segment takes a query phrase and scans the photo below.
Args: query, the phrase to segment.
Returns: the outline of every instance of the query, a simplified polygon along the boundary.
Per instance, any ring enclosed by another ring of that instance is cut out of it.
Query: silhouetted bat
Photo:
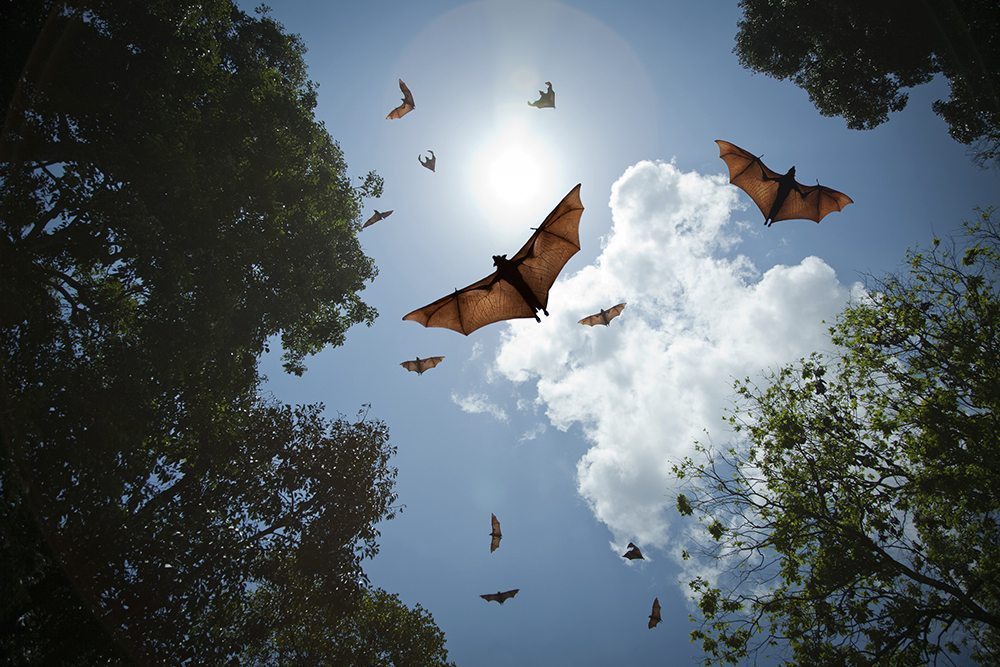
[[[539,91],[540,98],[533,102],[529,101],[528,104],[537,108],[555,108],[555,96],[551,82],[546,81],[547,91]]]
[[[433,151],[428,149],[427,153],[430,153],[431,157],[427,159],[424,159],[423,156],[418,156],[418,160],[422,166],[432,171],[435,171],[436,163],[436,157]]]
[[[818,222],[829,213],[841,210],[854,201],[843,193],[821,185],[805,186],[795,181],[795,166],[791,167],[786,174],[781,175],[765,166],[759,157],[727,141],[716,140],[720,151],[720,157],[726,162],[730,176],[730,182],[745,191],[759,208],[765,217],[765,225],[770,227],[773,222],[792,219],[804,219]]]
[[[415,105],[411,92],[403,81],[399,78],[399,87],[403,94],[402,103],[391,111],[386,117],[386,119],[398,119],[405,115],[414,109]]]
[[[499,592],[495,594],[489,594],[481,595],[480,597],[487,601],[495,601],[501,604],[506,600],[515,596],[519,591],[519,589],[513,589],[503,592]]]
[[[400,363],[401,366],[409,371],[415,372],[420,375],[427,370],[435,367],[444,360],[445,356],[437,356],[423,359],[417,357],[413,360],[408,360]]]
[[[611,320],[620,315],[627,304],[623,302],[612,307],[606,310],[603,309],[598,313],[582,318],[578,323],[583,325],[592,326],[601,325],[608,326]]]
[[[639,559],[645,559],[638,547],[629,541],[628,545],[628,549],[622,557],[630,560]]]
[[[661,608],[657,597],[653,601],[651,614],[649,615],[648,628],[651,629],[661,622]]]
[[[565,263],[579,250],[579,221],[584,208],[580,200],[578,183],[558,204],[519,251],[510,260],[504,255],[493,255],[496,272],[466,287],[407,314],[402,319],[415,321],[425,326],[451,329],[466,335],[485,325],[503,320],[533,317],[540,322],[537,311],[542,310],[547,317],[547,302],[549,290]]]
[[[491,514],[491,538],[490,553],[494,552],[500,545],[502,535],[499,521],[494,514]]]
[[[362,229],[366,228],[390,216],[394,212],[391,210],[384,212],[378,212],[376,209],[372,216],[363,224]]]

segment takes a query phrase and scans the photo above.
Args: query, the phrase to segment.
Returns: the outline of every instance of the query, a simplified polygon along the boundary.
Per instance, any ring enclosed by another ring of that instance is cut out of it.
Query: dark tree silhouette
[[[706,663],[738,663],[754,652],[781,645],[796,664],[829,665],[951,663],[951,656],[962,653],[984,664],[996,664],[1000,654],[1000,469],[997,465],[1000,395],[1000,228],[986,212],[962,249],[935,241],[929,252],[911,253],[909,277],[892,276],[872,286],[869,297],[848,307],[831,330],[839,353],[830,359],[817,355],[774,372],[762,388],[746,380],[736,383],[738,401],[729,421],[747,440],[721,453],[702,448],[704,461],[687,460],[675,469],[691,488],[677,498],[680,513],[698,515],[711,539],[703,546],[725,572],[716,583],[700,577],[691,582],[703,623],[693,634],[706,651]]]
[[[921,2],[854,0],[824,3],[807,0],[740,0],[744,15],[739,25],[735,50],[743,66],[782,79],[789,79],[805,90],[822,115],[843,117],[852,129],[871,129],[886,121],[890,112],[904,109],[908,98],[905,89],[930,81],[938,73],[947,78],[950,85],[950,99],[934,102],[934,110],[948,123],[950,135],[957,141],[971,146],[977,163],[1000,161],[1000,6],[989,0],[925,0]]]

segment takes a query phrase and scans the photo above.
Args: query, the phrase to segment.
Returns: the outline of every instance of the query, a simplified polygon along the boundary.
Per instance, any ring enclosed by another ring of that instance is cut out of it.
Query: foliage
[[[1000,6],[989,0],[928,0],[916,3],[899,0],[872,2],[866,0],[826,3],[803,0],[740,0],[745,14],[739,25],[735,50],[743,66],[782,79],[789,79],[806,91],[818,110],[825,116],[842,116],[852,129],[870,129],[886,121],[889,113],[905,107],[908,97],[904,90],[929,81],[939,73],[950,83],[950,99],[934,102],[934,110],[948,123],[950,135],[960,143],[971,145],[977,162],[1000,161]]]
[[[830,359],[817,354],[772,373],[763,387],[746,379],[735,384],[738,398],[728,421],[747,440],[720,453],[701,446],[705,461],[686,460],[674,469],[691,488],[677,499],[680,513],[699,517],[710,537],[703,546],[723,570],[718,579],[699,577],[690,582],[703,622],[691,636],[702,643],[708,663],[734,663],[751,654],[784,646],[795,665],[923,664],[965,652],[986,665],[1000,660],[1000,471],[995,450],[1000,434],[1000,289],[1000,228],[987,210],[968,231],[965,249],[935,240],[929,251],[910,253],[909,277],[890,276],[864,300],[849,306],[830,330],[839,353]]]
[[[363,560],[377,553],[377,522],[392,517],[396,499],[388,429],[374,418],[326,419],[320,405],[290,407],[260,396],[257,360],[272,338],[280,335],[287,370],[302,373],[305,355],[342,342],[348,327],[376,316],[357,294],[376,272],[356,241],[362,197],[379,195],[383,182],[374,173],[352,188],[342,153],[313,114],[317,91],[306,77],[302,43],[265,15],[248,16],[227,0],[127,3],[99,0],[6,0],[3,11],[0,93],[6,114],[0,142],[0,567],[0,654],[5,664],[222,663],[272,643],[285,627],[317,633],[349,616],[364,598]]]

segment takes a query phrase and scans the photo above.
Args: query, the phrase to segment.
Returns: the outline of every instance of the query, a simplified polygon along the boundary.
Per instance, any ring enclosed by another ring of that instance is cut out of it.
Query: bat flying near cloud
[[[601,308],[600,312],[583,318],[578,321],[579,324],[593,327],[599,325],[609,326],[610,322],[621,314],[627,304],[623,302],[616,305],[606,310]]]
[[[584,208],[580,199],[579,183],[559,203],[545,219],[521,249],[510,260],[504,255],[493,255],[496,271],[483,279],[407,314],[402,319],[415,321],[425,326],[451,329],[466,335],[485,325],[503,320],[532,317],[540,322],[537,311],[542,310],[546,316],[549,289],[568,260],[580,249],[579,234],[579,221]]]
[[[627,546],[628,548],[626,552],[621,557],[631,560],[640,559],[645,559],[639,548],[631,542],[629,542]]]
[[[773,222],[792,219],[804,219],[819,222],[829,213],[841,210],[854,201],[845,194],[822,185],[808,186],[798,183],[795,179],[795,166],[791,167],[786,174],[781,175],[765,166],[759,157],[727,141],[716,139],[720,152],[720,156],[726,163],[730,176],[730,182],[745,191],[759,208],[765,217],[765,225],[770,227]]]

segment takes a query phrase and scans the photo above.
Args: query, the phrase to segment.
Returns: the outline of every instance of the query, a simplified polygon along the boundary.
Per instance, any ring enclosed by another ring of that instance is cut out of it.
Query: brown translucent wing
[[[716,140],[720,151],[720,156],[725,162],[729,170],[730,182],[745,191],[758,207],[766,219],[769,214],[777,194],[779,186],[777,180],[766,180],[763,175],[775,179],[780,179],[782,175],[775,172],[764,165],[761,160],[751,153],[729,142],[722,140]]]
[[[577,184],[557,205],[545,219],[532,236],[511,259],[529,287],[538,299],[543,308],[547,308],[548,292],[560,272],[570,258],[580,250],[579,225],[584,208],[580,198],[581,185]]]
[[[499,522],[495,515],[496,514],[491,514],[491,546],[490,551],[493,552],[500,546],[502,535]]]
[[[651,629],[661,622],[661,608],[657,598],[654,598],[651,614],[649,615],[648,628]]]
[[[412,320],[425,326],[451,329],[466,335],[488,324],[502,320],[535,317],[534,311],[512,285],[503,280],[498,280],[496,272],[450,295],[441,298],[404,316],[402,320]]]
[[[822,185],[808,186],[797,184],[802,194],[792,189],[774,217],[774,221],[797,219],[813,220],[818,223],[829,213],[841,210],[853,201],[848,195]]]
[[[366,228],[385,218],[389,217],[393,213],[393,209],[385,212],[379,212],[376,210],[370,218],[363,224],[362,229]]]
[[[386,119],[398,119],[410,112],[415,108],[415,104],[412,95],[404,82],[399,78],[399,86],[403,94],[402,103],[390,112],[386,117]]]

